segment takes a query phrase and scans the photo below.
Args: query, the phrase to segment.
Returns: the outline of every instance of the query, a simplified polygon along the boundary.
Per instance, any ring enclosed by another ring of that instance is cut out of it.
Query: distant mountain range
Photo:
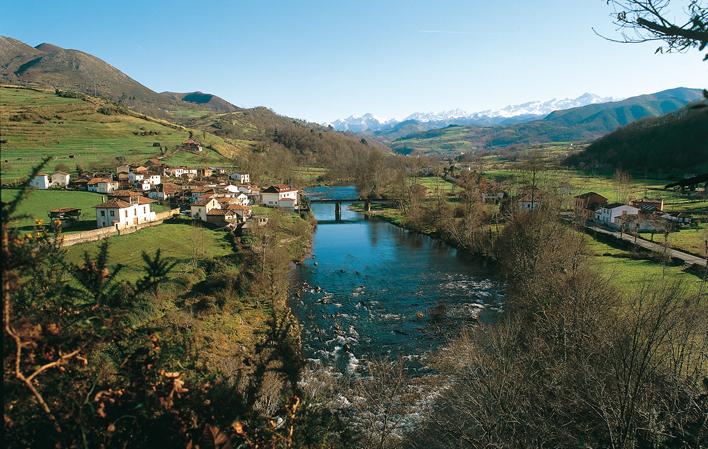
[[[535,101],[512,105],[493,110],[487,110],[471,113],[461,109],[456,109],[435,113],[424,113],[418,112],[410,114],[402,120],[390,119],[386,120],[378,118],[370,113],[357,117],[351,116],[344,119],[339,119],[327,124],[338,130],[359,133],[385,133],[394,129],[399,129],[412,125],[416,125],[418,131],[445,127],[451,125],[472,125],[485,126],[506,125],[539,119],[553,111],[612,101],[612,97],[602,97],[588,92],[574,99],[553,99],[545,101]]]
[[[394,150],[404,154],[448,154],[452,152],[474,151],[509,146],[556,142],[590,141],[615,130],[620,127],[644,118],[656,117],[676,111],[691,103],[702,99],[702,90],[681,87],[613,102],[598,103],[552,112],[543,118],[504,126],[479,126],[471,125],[461,126],[451,125],[444,128],[407,132],[417,127],[414,123],[406,125],[404,130],[378,131],[376,135],[387,141]]]

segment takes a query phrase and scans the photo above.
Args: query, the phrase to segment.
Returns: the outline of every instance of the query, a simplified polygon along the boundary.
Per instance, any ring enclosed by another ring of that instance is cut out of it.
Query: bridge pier
[[[335,221],[341,221],[341,202],[337,201],[336,203],[335,201]]]

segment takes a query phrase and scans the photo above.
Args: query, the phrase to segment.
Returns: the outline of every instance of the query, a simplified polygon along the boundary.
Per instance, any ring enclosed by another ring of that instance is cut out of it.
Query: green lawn
[[[201,226],[193,226],[190,221],[180,220],[165,223],[157,226],[144,229],[131,234],[109,238],[109,258],[111,265],[121,264],[125,266],[121,275],[122,279],[134,281],[142,276],[143,261],[141,256],[142,250],[152,254],[159,248],[162,252],[162,256],[179,262],[174,273],[191,270],[193,260],[224,256],[232,254],[231,244],[227,239],[227,233],[223,231],[212,230]],[[91,242],[67,247],[67,260],[78,264],[82,259],[85,251],[95,255],[102,242]]]
[[[81,216],[81,221],[90,221],[95,224],[96,216],[93,207],[103,202],[104,195],[91,192],[81,191],[57,190],[33,190],[20,206],[17,215],[26,215],[28,216],[17,221],[15,225],[20,227],[33,226],[36,219],[41,219],[44,223],[48,223],[48,211],[51,209],[65,207],[76,207],[82,209]],[[18,190],[12,189],[2,189],[0,196],[3,202],[11,201],[16,195]]]
[[[106,196],[101,194],[83,191],[61,190],[32,190],[29,195],[21,204],[17,212],[17,216],[26,215],[26,217],[18,220],[14,225],[23,229],[29,229],[34,226],[35,220],[40,219],[45,223],[49,222],[48,213],[50,209],[66,207],[74,207],[82,209],[80,222],[64,230],[68,232],[73,232],[96,228],[95,206],[103,202]],[[17,194],[17,189],[1,189],[0,198],[5,202],[12,200]],[[169,209],[159,204],[152,204],[151,209],[156,212],[161,212]]]
[[[668,243],[671,247],[706,257],[706,240],[708,240],[708,223],[703,222],[699,224],[696,228],[686,228],[669,234],[668,239]],[[663,235],[654,235],[654,241],[663,242]],[[646,239],[650,239],[652,234],[646,233],[639,234]]]
[[[596,240],[586,235],[589,253],[594,266],[615,285],[625,293],[630,294],[638,292],[644,282],[657,282],[661,283],[678,282],[692,292],[698,292],[702,280],[697,276],[685,271],[682,266],[667,266],[654,261],[624,257],[631,254],[627,251]]]

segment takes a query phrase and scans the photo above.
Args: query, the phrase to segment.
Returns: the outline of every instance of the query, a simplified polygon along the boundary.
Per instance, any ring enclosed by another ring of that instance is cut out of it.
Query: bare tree
[[[681,2],[671,2],[671,0],[605,0],[613,9],[613,23],[618,26],[621,38],[610,38],[594,31],[599,35],[606,39],[616,42],[627,43],[637,43],[658,41],[664,44],[656,49],[656,53],[681,52],[694,48],[703,51],[708,44],[708,7],[702,0],[692,0]],[[708,52],[703,59],[708,62]]]

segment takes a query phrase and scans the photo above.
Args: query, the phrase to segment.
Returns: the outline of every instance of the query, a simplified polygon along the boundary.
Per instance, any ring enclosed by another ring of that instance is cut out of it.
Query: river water
[[[312,210],[318,222],[311,257],[296,269],[290,303],[301,324],[304,354],[311,362],[335,368],[343,373],[354,374],[360,371],[362,362],[372,357],[401,356],[409,361],[410,370],[423,374],[427,370],[426,357],[474,320],[492,323],[501,310],[502,296],[491,269],[478,259],[466,255],[442,242],[402,229],[384,221],[375,219],[367,220],[365,216],[342,206],[341,221],[335,222],[335,204],[312,204]],[[358,196],[354,187],[319,187],[306,190],[309,197],[350,198]]]

